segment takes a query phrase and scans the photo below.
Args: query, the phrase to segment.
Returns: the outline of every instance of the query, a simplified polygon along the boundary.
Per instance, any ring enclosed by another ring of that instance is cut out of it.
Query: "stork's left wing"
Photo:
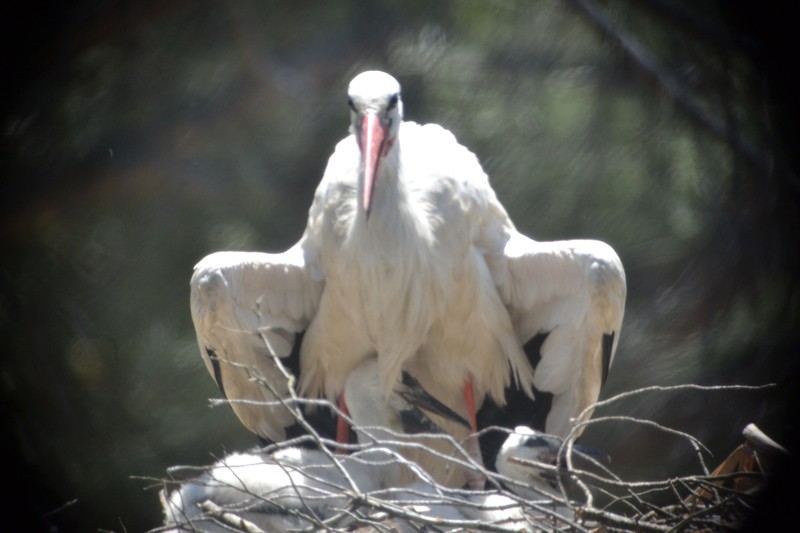
[[[315,253],[305,239],[283,254],[247,252],[220,252],[209,255],[196,266],[191,281],[191,310],[201,352],[206,366],[242,423],[252,431],[273,441],[284,440],[284,428],[295,421],[290,412],[282,405],[266,406],[262,402],[274,402],[288,395],[287,381],[273,357],[287,357],[292,353],[297,333],[304,331],[315,314],[324,285],[315,263]]]
[[[533,384],[538,390],[553,393],[552,407],[546,421],[545,432],[563,437],[569,433],[573,424],[572,418],[597,401],[617,347],[624,310],[626,294],[625,274],[620,259],[610,246],[600,241],[580,240],[536,242],[510,228],[502,256],[493,258],[490,262],[495,283],[513,321],[516,333],[523,344],[537,334],[546,333],[547,337],[541,347],[541,358],[535,370]]]

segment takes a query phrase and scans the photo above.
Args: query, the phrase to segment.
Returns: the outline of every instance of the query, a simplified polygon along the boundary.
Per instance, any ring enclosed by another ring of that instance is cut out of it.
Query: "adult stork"
[[[572,428],[574,417],[596,401],[614,355],[622,321],[626,289],[624,271],[616,252],[604,242],[588,240],[537,242],[519,233],[492,189],[478,159],[440,125],[404,122],[399,82],[385,72],[366,71],[349,83],[350,135],[338,143],[315,194],[303,237],[285,253],[218,252],[197,263],[191,282],[191,309],[203,359],[222,390],[230,400],[273,400],[286,394],[286,382],[270,355],[289,357],[300,332],[304,332],[299,352],[301,394],[339,399],[349,373],[365,358],[377,356],[381,386],[388,392],[406,370],[427,390],[476,426],[475,412],[486,397],[503,406],[506,388],[513,385],[532,397],[534,388],[554,395],[544,431],[564,437]],[[236,401],[231,406],[247,428],[271,440],[281,440],[292,416],[282,405],[267,407]],[[548,332],[535,373],[522,348],[527,339]],[[460,440],[470,431],[443,419],[441,426]],[[260,375],[269,387],[252,380],[253,373]]]

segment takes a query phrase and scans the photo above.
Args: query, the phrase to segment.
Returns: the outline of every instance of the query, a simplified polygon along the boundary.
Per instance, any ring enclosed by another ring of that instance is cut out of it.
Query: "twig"
[[[263,530],[251,522],[235,514],[225,510],[213,502],[206,501],[201,504],[201,508],[211,517],[219,520],[225,524],[235,528],[246,533],[265,533]]]
[[[243,478],[230,487],[248,496],[233,506],[203,507],[205,513],[196,519],[183,518],[180,527],[192,527],[192,520],[213,519],[229,528],[238,527],[240,531],[257,531],[240,513],[259,513],[262,505],[308,524],[308,530],[340,531],[360,526],[374,530],[391,531],[396,527],[429,531],[477,530],[488,531],[516,531],[521,524],[516,509],[534,530],[586,532],[600,524],[614,530],[656,532],[702,527],[712,531],[729,526],[728,517],[744,516],[751,493],[718,486],[723,483],[747,477],[764,479],[764,472],[734,472],[718,469],[710,475],[702,457],[711,452],[694,436],[649,420],[617,415],[584,420],[588,410],[577,417],[576,428],[611,422],[645,425],[689,441],[700,460],[702,474],[658,480],[625,481],[600,462],[585,456],[594,471],[574,467],[574,454],[580,455],[573,447],[576,430],[565,438],[554,466],[518,458],[512,461],[554,474],[560,485],[560,495],[542,490],[536,485],[517,481],[487,470],[473,460],[452,436],[440,434],[417,434],[414,439],[382,427],[357,427],[363,442],[346,446],[352,453],[344,457],[331,451],[336,443],[321,437],[303,417],[303,406],[325,407],[345,417],[331,401],[301,398],[295,393],[293,377],[276,357],[275,364],[287,381],[287,397],[278,396],[274,386],[255,372],[250,373],[251,379],[273,393],[274,401],[248,403],[285,407],[307,431],[308,435],[262,448],[260,452],[265,461],[278,463],[289,479],[287,485],[258,494],[248,489]],[[483,497],[493,493],[441,487],[418,465],[401,455],[406,450],[424,451],[456,468],[470,468],[482,472],[496,484],[513,489],[523,487],[542,496],[541,500],[529,500],[505,490],[495,492],[504,496],[503,507],[494,507]],[[424,490],[407,487],[391,487],[364,493],[349,474],[347,462],[379,466],[396,465],[407,469],[424,485]],[[649,392],[756,390],[766,387],[690,385],[656,386],[623,393],[598,403],[590,409]],[[435,506],[451,507],[457,515],[462,510],[514,510],[512,514],[500,514],[497,521],[441,518],[418,510]],[[310,441],[319,448],[321,464],[281,463],[279,451]],[[457,454],[449,456],[431,448],[425,439],[443,440],[457,449]],[[567,496],[566,480],[574,481],[585,497],[585,503],[579,505]],[[300,503],[282,504],[283,488],[290,490]],[[744,435],[756,434],[752,439],[772,450],[778,450],[750,428]],[[654,496],[668,497],[673,501],[666,505],[656,505],[649,500]],[[594,506],[595,495],[600,495],[610,500],[601,510]],[[200,472],[196,467],[173,467],[167,470],[171,476],[183,469],[187,472]],[[341,477],[328,478],[315,468],[331,468]],[[574,510],[576,518],[559,514],[554,506]],[[691,502],[681,497],[683,489],[694,497]],[[624,513],[611,511],[612,505],[621,504]],[[483,432],[494,430],[511,431],[506,428],[485,428]],[[300,479],[314,481],[307,487]],[[160,480],[164,489],[166,495],[167,481]],[[231,403],[239,400],[226,400],[217,403]]]

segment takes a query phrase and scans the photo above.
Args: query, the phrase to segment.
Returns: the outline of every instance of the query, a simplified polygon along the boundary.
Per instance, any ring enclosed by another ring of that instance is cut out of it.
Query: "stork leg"
[[[340,444],[347,444],[349,441],[349,435],[350,425],[343,416],[339,415],[337,422],[336,442]],[[342,392],[339,397],[338,406],[340,412],[347,416],[350,415],[344,399],[344,393]],[[341,446],[336,449],[336,453],[343,454],[347,451]]]
[[[473,381],[471,375],[465,380],[464,389],[464,396],[467,408],[468,420],[470,424],[472,433],[465,441],[465,449],[478,465],[483,466],[483,462],[477,433],[478,431],[475,405]],[[483,490],[485,487],[486,477],[479,472],[473,470],[469,470],[466,475],[468,486],[474,490]]]

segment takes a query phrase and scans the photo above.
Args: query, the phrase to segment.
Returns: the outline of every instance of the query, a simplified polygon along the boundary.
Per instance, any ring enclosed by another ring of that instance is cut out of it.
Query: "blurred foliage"
[[[620,347],[603,396],[649,384],[702,383],[780,384],[773,392],[658,396],[624,406],[624,413],[650,417],[699,436],[722,458],[736,443],[746,422],[755,422],[776,439],[789,438],[796,425],[788,414],[797,356],[798,181],[791,168],[783,100],[759,44],[738,4],[657,0],[613,3],[536,1],[218,2],[173,0],[165,2],[81,2],[59,6],[50,18],[22,17],[23,25],[4,39],[28,53],[3,64],[18,71],[3,109],[3,180],[0,273],[0,325],[6,350],[0,382],[12,453],[20,455],[20,514],[32,529],[142,531],[160,520],[156,491],[135,476],[162,476],[167,465],[211,462],[211,457],[255,442],[228,409],[209,409],[207,399],[220,396],[200,360],[188,311],[188,278],[197,259],[220,249],[283,250],[301,235],[313,192],[334,145],[347,132],[346,84],[358,71],[380,67],[403,83],[407,119],[442,124],[478,155],[518,228],[536,239],[599,238],[615,246],[627,267],[629,299]],[[586,440],[622,459],[616,466],[632,474],[677,472],[691,461],[685,447],[643,429],[620,426],[617,431],[587,432]],[[579,7],[592,4],[675,77],[703,115],[722,121],[729,138],[710,131]],[[733,135],[769,163],[761,166],[731,142]]]

